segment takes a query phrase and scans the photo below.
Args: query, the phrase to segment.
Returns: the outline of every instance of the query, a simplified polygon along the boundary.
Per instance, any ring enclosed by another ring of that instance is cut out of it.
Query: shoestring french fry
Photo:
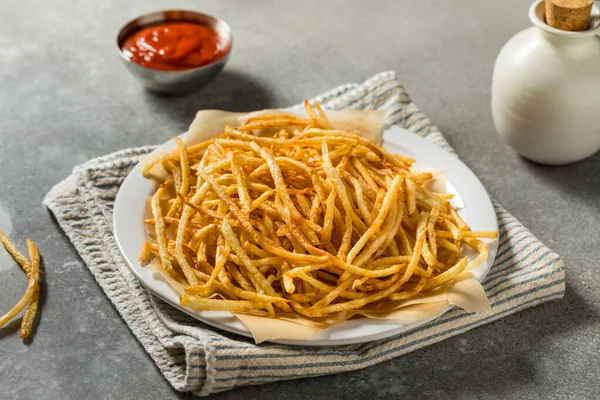
[[[21,321],[20,336],[23,340],[30,336],[37,311],[39,302],[39,285],[40,257],[38,249],[34,242],[28,238],[27,244],[30,260],[27,259],[16,247],[12,241],[8,238],[4,232],[0,231],[0,241],[6,249],[20,266],[26,274],[29,283],[25,293],[16,305],[4,315],[0,317],[0,328],[16,316],[23,310],[28,307]]]
[[[412,170],[413,159],[389,153],[379,146],[353,133],[334,129],[320,105],[304,101],[308,118],[279,114],[254,116],[238,127],[225,126],[222,134],[208,141],[190,146],[177,139],[177,149],[153,160],[141,172],[150,179],[153,165],[162,165],[167,172],[151,199],[151,212],[143,221],[155,234],[141,249],[140,262],[145,265],[156,259],[163,267],[159,269],[170,281],[177,280],[185,289],[180,304],[194,309],[268,314],[272,317],[296,312],[307,318],[325,317],[334,313],[356,311],[385,302],[404,301],[427,291],[443,288],[464,272],[476,267],[487,258],[487,246],[480,238],[497,238],[497,232],[473,232],[450,203],[452,196],[429,191],[425,185],[434,175]],[[468,247],[480,254],[470,263],[462,250]]]

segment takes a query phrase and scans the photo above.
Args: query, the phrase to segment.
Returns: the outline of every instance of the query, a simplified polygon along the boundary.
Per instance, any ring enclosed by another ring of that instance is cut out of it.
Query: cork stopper
[[[547,24],[555,28],[568,31],[583,31],[587,29],[594,0],[545,0],[545,15]]]

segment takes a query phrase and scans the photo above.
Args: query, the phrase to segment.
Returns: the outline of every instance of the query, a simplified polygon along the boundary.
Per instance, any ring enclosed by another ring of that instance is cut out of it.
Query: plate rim
[[[121,223],[118,219],[122,211],[119,206],[123,202],[124,190],[138,174],[141,178],[141,166],[139,161],[130,171],[121,184],[117,193],[114,204],[112,220],[112,230],[120,253],[129,269],[140,283],[153,294],[171,306],[212,327],[252,339],[252,334],[248,329],[242,330],[233,326],[223,325],[210,318],[198,315],[196,311],[182,307],[179,303],[167,298],[150,285],[135,267],[134,262],[141,269],[136,255],[133,262],[123,248],[122,243],[119,239]],[[434,317],[402,325],[387,322],[394,327],[380,332],[344,339],[319,339],[317,334],[314,338],[289,340],[285,339],[265,340],[270,343],[299,346],[324,347],[364,343],[387,338],[408,332],[439,318],[455,306],[449,306]],[[480,200],[486,202],[483,207],[493,211],[495,228],[498,231],[498,223],[496,214],[489,195],[480,180],[464,162],[449,152],[423,137],[398,126],[392,125],[382,133],[382,146],[385,147],[385,141],[389,141],[388,146],[402,146],[399,135],[407,135],[411,139],[434,147],[439,151],[452,158],[468,177],[484,195]],[[476,279],[481,282],[489,272],[494,262],[499,242],[495,239],[487,242],[489,249],[488,258],[485,262],[487,268]],[[176,146],[172,139],[154,149],[150,154]],[[336,326],[341,329],[344,325],[350,326],[355,320],[350,320]],[[371,320],[372,326],[385,324]],[[207,313],[229,313],[227,312],[203,312]],[[186,133],[178,136],[183,137]],[[235,319],[242,325],[241,321]],[[170,288],[175,293],[175,289]],[[236,318],[231,314],[231,318]]]

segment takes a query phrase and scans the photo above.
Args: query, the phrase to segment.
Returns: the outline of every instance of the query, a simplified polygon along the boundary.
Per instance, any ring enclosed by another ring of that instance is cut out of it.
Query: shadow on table
[[[166,96],[147,91],[146,100],[152,106],[154,113],[161,113],[176,121],[184,124],[186,129],[199,110],[206,109],[219,109],[238,112],[258,110],[274,106],[272,99],[266,90],[256,78],[233,70],[224,70],[215,80],[196,92],[182,97]]]
[[[600,201],[597,200],[600,198],[600,151],[592,156],[579,162],[562,166],[548,166],[532,162],[523,158],[521,159],[522,165],[530,171],[537,177],[546,181],[552,182],[568,193],[580,199],[590,201],[593,206],[600,210]]]
[[[538,306],[510,316],[428,347],[366,369],[335,375],[239,388],[211,396],[211,399],[264,398],[285,398],[289,400],[311,398],[345,398],[370,399],[383,397],[396,398],[407,395],[413,398],[440,399],[464,398],[468,396],[481,397],[491,396],[500,398],[513,396],[520,387],[540,385],[548,380],[549,376],[539,377],[540,355],[553,346],[554,337],[558,338],[573,335],[579,330],[599,320],[592,315],[597,312],[592,310],[577,293],[567,290],[565,298]],[[178,393],[178,398],[193,398],[192,396]]]
[[[22,320],[22,317],[18,317],[14,319],[13,319],[1,328],[0,329],[0,340],[13,335],[13,334],[17,335],[20,333],[18,333],[20,329]]]

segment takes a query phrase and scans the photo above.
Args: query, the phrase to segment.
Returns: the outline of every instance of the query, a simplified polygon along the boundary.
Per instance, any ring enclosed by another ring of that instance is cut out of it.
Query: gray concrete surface
[[[495,198],[525,223],[541,240],[563,256],[567,269],[567,292],[563,300],[536,307],[403,357],[353,373],[246,388],[213,396],[218,399],[251,398],[395,398],[404,397],[434,399],[600,398],[600,234],[600,153],[577,164],[556,169],[526,162],[500,141],[493,127],[490,112],[490,82],[494,58],[511,35],[528,26],[528,0],[482,1],[463,0],[331,1],[156,1],[39,1],[3,0],[0,6],[0,227],[22,244],[28,234],[39,243],[45,265],[41,317],[32,341],[22,344],[15,323],[0,330],[0,398],[45,399],[145,399],[185,397],[173,391],[110,304],[48,212],[40,205],[44,194],[76,165],[90,158],[127,147],[162,142],[185,129],[199,108],[246,110],[289,105],[342,83],[361,81],[382,70],[394,70],[422,110],[430,116]],[[126,72],[116,55],[115,34],[121,25],[138,14],[167,7],[196,8],[226,19],[234,29],[235,47],[226,71],[205,90],[185,98],[163,98],[144,92]],[[17,300],[27,283],[13,261],[0,252],[0,311]]]

